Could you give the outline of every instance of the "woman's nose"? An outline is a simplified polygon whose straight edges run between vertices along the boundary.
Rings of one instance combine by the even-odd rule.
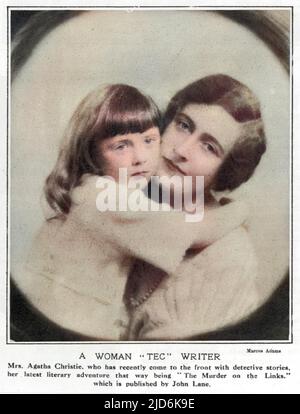
[[[176,157],[183,161],[188,159],[190,155],[191,151],[191,144],[188,139],[183,142],[180,142],[182,143],[176,145],[173,150]]]

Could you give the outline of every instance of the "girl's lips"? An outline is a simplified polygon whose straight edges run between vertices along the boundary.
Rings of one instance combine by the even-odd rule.
[[[179,172],[180,174],[185,175],[187,174],[182,170],[175,164],[170,160],[164,157],[163,157],[169,169],[171,169],[173,171]]]

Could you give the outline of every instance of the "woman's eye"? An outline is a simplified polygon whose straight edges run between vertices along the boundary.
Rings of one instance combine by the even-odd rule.
[[[190,127],[188,123],[182,120],[178,120],[177,122],[177,126],[182,130],[185,131],[189,131],[190,129]]]
[[[212,144],[208,143],[204,143],[202,144],[204,148],[208,151],[213,153],[216,154],[216,150],[214,146]]]

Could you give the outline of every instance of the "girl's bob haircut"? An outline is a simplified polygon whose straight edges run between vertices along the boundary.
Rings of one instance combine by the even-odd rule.
[[[134,87],[122,84],[114,84],[94,90],[81,101],[74,113],[66,129],[55,167],[46,180],[44,189],[47,202],[55,212],[57,217],[62,218],[69,213],[72,203],[70,194],[71,190],[80,184],[80,180],[83,174],[88,173],[98,175],[103,175],[101,163],[101,154],[99,154],[99,141],[107,138],[130,133],[142,133],[152,127],[160,127],[160,114],[158,108],[150,97],[144,95]]]
[[[236,80],[226,75],[220,74],[205,77],[190,84],[178,92],[171,100],[166,110],[164,117],[164,129],[174,120],[172,119],[189,104],[219,105],[229,113],[237,122],[241,123],[243,127],[241,135],[226,158],[221,165],[214,181],[212,189],[218,191],[233,190],[251,177],[262,156],[266,149],[266,142],[263,122],[260,109],[259,101],[248,87]]]

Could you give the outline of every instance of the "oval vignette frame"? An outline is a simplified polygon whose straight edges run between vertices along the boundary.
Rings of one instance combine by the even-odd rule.
[[[273,293],[267,302],[252,315],[250,319],[236,325],[231,329],[227,329],[189,339],[194,340],[227,340],[231,341],[248,339],[250,330],[255,326],[255,334],[262,340],[276,339],[285,340],[291,336],[289,315],[290,311],[290,281],[292,281],[288,273]],[[12,15],[23,14],[18,20],[12,16],[12,43],[11,66],[11,81],[13,82],[21,69],[30,57],[35,48],[44,37],[59,25],[87,10],[71,10],[23,11],[13,9]],[[241,24],[254,33],[271,49],[289,76],[290,70],[290,27],[289,12],[285,17],[275,9],[269,10],[218,10],[213,8],[207,12],[218,13]],[[279,307],[282,312],[274,323],[274,314]]]

